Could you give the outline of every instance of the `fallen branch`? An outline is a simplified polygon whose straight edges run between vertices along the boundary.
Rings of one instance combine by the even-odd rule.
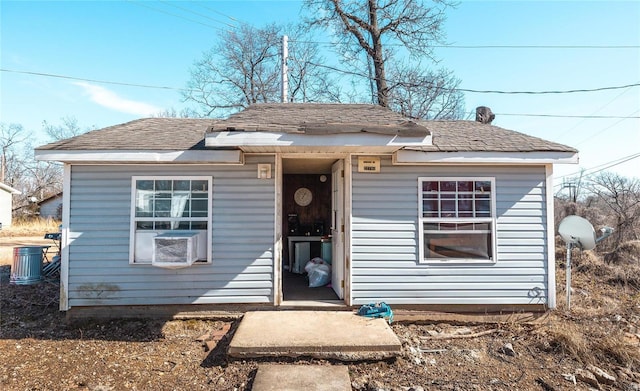
[[[445,339],[459,339],[474,338],[483,336],[499,332],[500,330],[496,329],[488,330],[471,334],[450,334],[431,336],[419,336],[420,339],[436,340]]]

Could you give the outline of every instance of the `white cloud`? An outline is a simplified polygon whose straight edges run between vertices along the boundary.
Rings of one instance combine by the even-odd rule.
[[[90,84],[86,82],[74,82],[73,84],[82,87],[89,96],[92,101],[104,107],[125,113],[138,115],[139,116],[149,116],[162,110],[161,108],[145,103],[126,99],[103,87]]]

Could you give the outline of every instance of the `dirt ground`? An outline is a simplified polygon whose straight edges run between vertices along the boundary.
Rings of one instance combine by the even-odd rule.
[[[593,254],[586,253],[576,257],[573,278],[572,312],[566,312],[562,255],[558,254],[558,308],[536,324],[496,323],[489,324],[393,323],[392,328],[402,342],[403,350],[401,357],[388,361],[347,363],[304,358],[267,360],[274,363],[312,365],[348,365],[353,390],[546,390],[580,390],[595,389],[640,391],[640,290],[634,278],[623,280],[606,271]],[[0,390],[250,390],[258,366],[266,360],[233,360],[226,356],[226,348],[238,322],[231,322],[231,331],[209,352],[196,338],[220,329],[228,323],[218,320],[127,320],[91,321],[69,324],[58,310],[58,281],[49,280],[37,285],[17,286],[8,284],[10,265],[0,266]]]

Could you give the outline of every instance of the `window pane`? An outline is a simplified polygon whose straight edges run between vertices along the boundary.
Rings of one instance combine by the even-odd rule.
[[[207,200],[204,200],[198,199],[196,200],[192,200],[191,203],[191,216],[194,217],[206,217],[207,215],[208,208],[208,204]]]
[[[193,221],[191,224],[191,229],[196,230],[206,230],[207,228],[207,222],[205,221]]]
[[[475,223],[474,225],[474,229],[476,230],[483,231],[489,231],[490,229],[490,223]]]
[[[440,191],[445,192],[455,192],[456,190],[456,183],[458,182],[452,181],[443,181],[441,182],[440,183]]]
[[[473,210],[473,205],[472,196],[470,195],[463,194],[459,196],[458,205],[458,210],[461,212],[472,212]]]
[[[476,192],[483,193],[490,193],[491,191],[491,182],[489,181],[476,181],[475,184],[475,188]]]
[[[171,228],[171,222],[167,221],[156,221],[155,224],[155,229],[158,230],[170,230]]]
[[[172,181],[168,180],[159,180],[155,181],[156,190],[172,190]]]
[[[169,217],[172,215],[170,214],[171,208],[171,200],[169,199],[167,200],[156,200],[155,204],[155,208],[154,217]]]
[[[424,231],[435,231],[439,230],[439,224],[437,223],[424,223],[423,227]]]
[[[190,225],[189,221],[181,221],[177,224],[176,229],[179,230],[188,230],[190,229]]]
[[[476,200],[475,203],[476,216],[480,216],[481,212],[484,216],[485,215],[490,212],[490,200]]]
[[[208,190],[208,181],[200,180],[193,180],[191,184],[191,190],[195,192],[195,191],[202,192],[207,192]]]
[[[439,234],[427,233],[424,236],[425,250],[424,258],[444,258],[467,259],[480,259],[488,260],[493,257],[490,244],[491,242],[490,234],[472,233],[443,233]]]
[[[156,192],[155,194],[155,198],[158,199],[169,199],[172,197],[172,193],[170,192]]]
[[[178,217],[183,217],[187,218],[190,217],[190,209],[191,209],[189,200],[187,200],[183,209],[181,216]]]
[[[460,181],[462,182],[457,182],[458,186],[458,191],[461,192],[469,192],[473,191],[473,182],[471,181]]]
[[[153,222],[151,221],[137,221],[136,224],[136,229],[139,230],[152,230],[153,228]]]
[[[443,200],[441,203],[441,217],[456,217],[456,202],[453,200]]]
[[[436,181],[425,181],[422,186],[423,190],[423,192],[438,192],[439,190],[438,182]]]
[[[429,212],[438,211],[438,201],[436,200],[427,200],[423,201],[423,211],[425,212]]]
[[[177,181],[173,181],[173,190],[176,191],[176,190],[189,191],[190,189],[190,181],[188,180],[175,180]]]
[[[137,181],[136,182],[136,189],[143,190],[153,190],[153,181],[151,180],[139,180]]]
[[[152,211],[153,191],[143,190],[137,190],[136,193],[135,216],[140,217],[148,217],[152,216]]]

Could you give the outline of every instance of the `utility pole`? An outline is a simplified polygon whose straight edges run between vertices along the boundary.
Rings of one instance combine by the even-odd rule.
[[[282,48],[281,79],[281,103],[288,103],[288,69],[287,65],[288,55],[288,36],[284,35],[282,38]]]

